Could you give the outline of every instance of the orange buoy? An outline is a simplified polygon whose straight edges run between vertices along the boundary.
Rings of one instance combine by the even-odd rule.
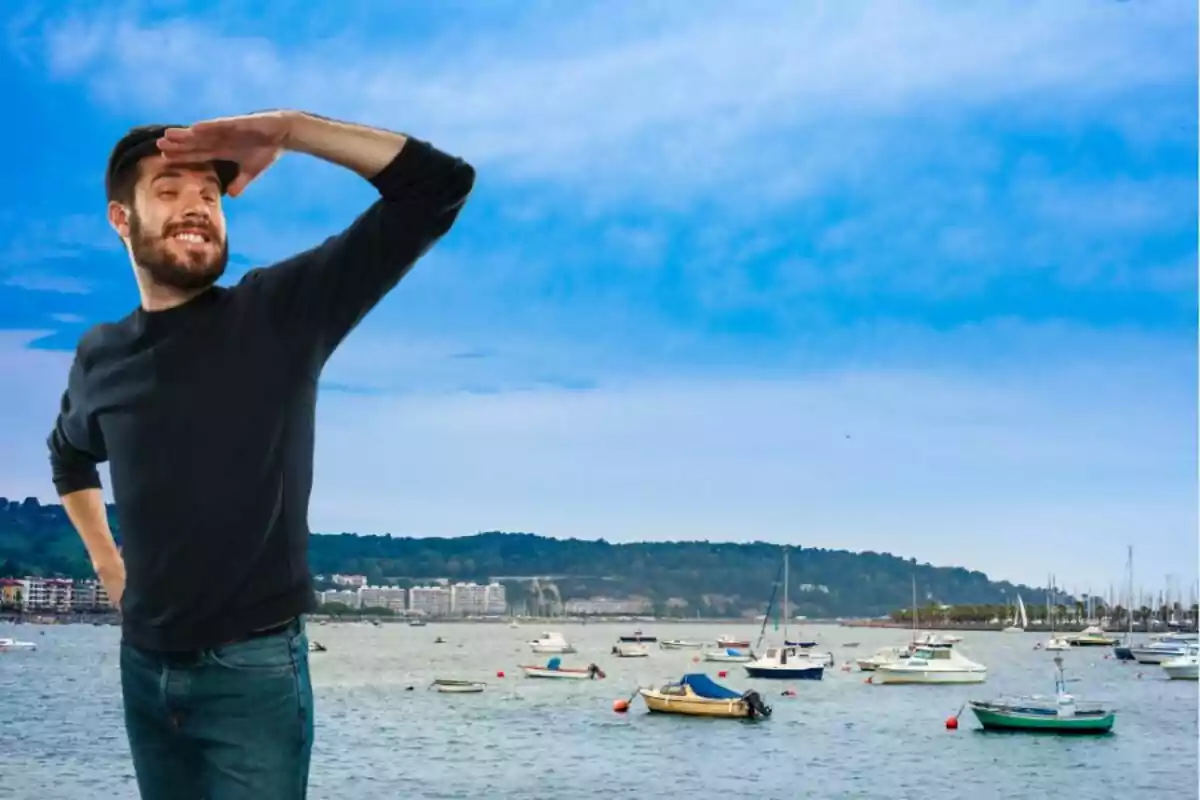
[[[499,678],[505,678],[505,672],[502,670],[500,670],[496,672],[496,677]]]
[[[629,709],[629,702],[624,699],[618,699],[613,702],[613,711],[617,713],[626,713]]]
[[[957,716],[951,716],[946,719],[945,724],[946,729],[951,730],[956,730],[958,727],[958,720]]]
[[[722,678],[726,678],[727,676],[727,671],[725,670],[720,670],[718,673],[718,677]]]

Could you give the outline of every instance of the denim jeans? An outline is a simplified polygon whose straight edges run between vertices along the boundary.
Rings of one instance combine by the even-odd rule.
[[[122,643],[120,663],[126,727],[140,794],[143,800],[302,800],[306,797],[313,732],[313,703],[308,661],[308,642],[302,618],[280,632],[186,655],[149,652]]]

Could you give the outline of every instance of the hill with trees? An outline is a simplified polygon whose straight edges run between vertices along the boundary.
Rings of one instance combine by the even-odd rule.
[[[314,575],[362,574],[373,584],[412,585],[439,579],[480,582],[496,578],[508,586],[510,603],[534,610],[530,579],[536,577],[541,585],[553,585],[560,601],[594,597],[647,599],[656,613],[689,617],[726,617],[763,612],[779,575],[783,549],[778,544],[693,541],[615,544],[602,540],[557,539],[528,533],[491,532],[453,538],[416,538],[385,535],[313,534],[308,558]],[[910,606],[914,576],[920,605],[1002,605],[1020,592],[1031,609],[1044,601],[1045,590],[990,580],[984,573],[957,567],[937,567],[884,553],[791,547],[789,592],[794,613],[812,618],[881,616]],[[93,574],[86,554],[61,505],[42,505],[35,497],[15,502],[0,497],[0,576],[40,576],[89,577]],[[119,542],[119,525],[110,506],[110,519]]]

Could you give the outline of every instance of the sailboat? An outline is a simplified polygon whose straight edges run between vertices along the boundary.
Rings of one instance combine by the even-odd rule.
[[[1132,546],[1128,546],[1127,569],[1128,577],[1127,596],[1126,603],[1128,632],[1124,642],[1114,643],[1113,654],[1119,661],[1135,661],[1132,651],[1133,645],[1133,608],[1135,603],[1133,585]]]
[[[1018,592],[1014,624],[1003,629],[1004,633],[1023,633],[1029,625],[1025,607],[1022,598]]]
[[[825,667],[824,663],[811,659],[802,648],[785,645],[781,647],[772,647],[767,649],[764,655],[744,666],[750,678],[801,680],[818,680],[822,678]],[[788,623],[790,608],[788,600],[789,564],[789,549],[784,545],[783,580],[783,598],[781,615],[783,619],[783,639],[787,642]],[[770,607],[766,615],[770,617]]]

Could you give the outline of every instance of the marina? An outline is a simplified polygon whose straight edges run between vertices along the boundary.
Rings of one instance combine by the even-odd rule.
[[[552,656],[530,656],[529,626],[458,625],[449,644],[435,645],[439,625],[310,624],[309,636],[327,649],[311,660],[318,723],[311,796],[334,799],[384,795],[402,785],[411,797],[470,795],[516,796],[529,788],[511,766],[523,762],[538,772],[542,797],[651,797],[642,778],[651,771],[676,793],[744,795],[750,779],[756,796],[793,796],[795,771],[745,768],[767,746],[804,765],[806,781],[823,789],[813,797],[869,796],[870,788],[886,784],[890,796],[921,796],[928,777],[906,766],[914,761],[954,763],[956,790],[974,796],[1040,797],[1055,796],[1066,752],[1054,737],[985,736],[968,710],[959,731],[946,731],[944,721],[971,700],[1021,696],[1050,686],[1054,654],[1032,649],[1045,634],[964,633],[953,647],[989,668],[986,685],[874,686],[862,682],[873,674],[854,667],[854,654],[909,646],[912,631],[804,625],[805,640],[816,640],[838,660],[821,681],[753,679],[738,664],[703,662],[703,650],[650,649],[649,658],[620,659],[611,655],[613,644],[628,628],[606,623],[553,627],[579,652],[560,656],[560,668],[586,670],[594,662],[606,678],[545,679]],[[5,780],[17,798],[53,781],[63,800],[132,797],[128,750],[120,732],[118,630],[108,626],[0,626],[0,636],[38,643],[37,651],[0,654],[0,685],[13,731],[4,741],[6,764],[19,765]],[[1131,797],[1177,792],[1196,776],[1197,683],[1169,678],[1161,666],[1119,661],[1108,648],[1083,647],[1060,653],[1082,703],[1099,697],[1118,714],[1111,735],[1077,740],[1070,751],[1072,791],[1089,798],[1109,798],[1118,783]],[[732,693],[757,692],[770,717],[725,722],[648,709],[643,692],[659,692],[691,674],[703,674]],[[703,641],[713,651],[719,636],[754,636],[756,625],[661,624],[653,629],[660,640]],[[54,717],[79,734],[71,748],[57,747],[54,731],[36,721]],[[656,754],[704,747],[702,762],[656,758]],[[633,695],[628,712],[615,715],[613,701]],[[440,680],[466,683],[463,690],[429,688]],[[1161,766],[1149,771],[1139,767],[1149,757]],[[554,731],[554,750],[545,748],[549,730]]]

